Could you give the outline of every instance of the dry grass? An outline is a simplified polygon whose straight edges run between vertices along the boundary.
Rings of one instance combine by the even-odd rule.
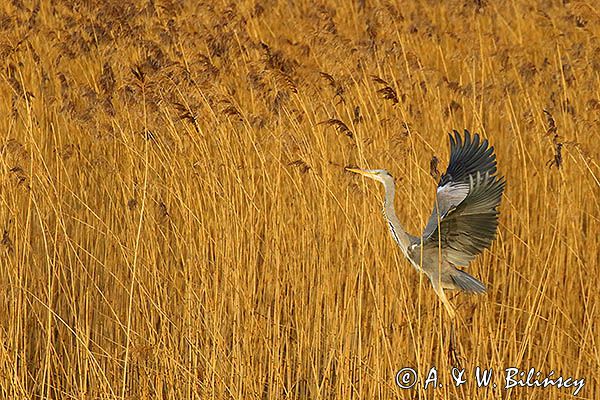
[[[463,365],[470,374],[477,365],[498,370],[514,366],[587,379],[579,398],[596,399],[600,394],[600,300],[597,281],[600,270],[600,13],[591,1],[415,1],[400,5],[384,2],[281,2],[262,0],[199,5],[181,1],[11,1],[0,5],[0,230],[0,294],[0,392],[3,398],[49,398],[422,399],[571,398],[572,389],[501,389],[478,389],[472,380],[457,389],[451,383],[447,353],[449,325],[434,292],[401,257],[380,216],[381,187],[343,171],[345,165],[388,168],[398,179],[398,213],[412,234],[422,229],[433,200],[435,155],[442,170],[448,158],[447,131],[466,128],[481,132],[495,144],[501,172],[508,180],[497,242],[469,269],[490,287],[487,296],[453,296],[462,320],[457,328]],[[401,390],[394,383],[395,372],[410,366],[425,374],[433,365],[439,369],[442,388]]]

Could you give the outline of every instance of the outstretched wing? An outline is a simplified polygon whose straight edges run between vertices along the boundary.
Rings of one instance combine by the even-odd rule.
[[[445,258],[454,265],[465,266],[486,248],[489,247],[495,236],[498,223],[498,208],[505,185],[504,179],[496,177],[496,161],[492,146],[488,148],[488,140],[481,142],[478,134],[474,134],[472,140],[470,133],[465,130],[464,142],[458,132],[454,131],[454,137],[450,136],[451,152],[449,166],[439,183],[436,196],[436,203],[423,233],[422,240],[423,246],[433,248],[441,247]]]

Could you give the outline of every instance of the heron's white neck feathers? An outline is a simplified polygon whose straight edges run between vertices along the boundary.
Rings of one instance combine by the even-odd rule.
[[[385,189],[385,197],[383,211],[389,226],[392,236],[399,246],[406,257],[408,257],[408,249],[410,245],[410,237],[401,225],[396,215],[394,206],[395,186],[393,182],[382,181]]]

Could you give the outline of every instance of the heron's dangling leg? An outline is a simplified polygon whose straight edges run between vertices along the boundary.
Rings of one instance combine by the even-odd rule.
[[[448,358],[451,364],[455,366],[460,366],[460,356],[457,350],[455,333],[456,313],[454,309],[445,294],[439,282],[434,283],[432,279],[432,281],[434,290],[442,302],[450,318],[450,332],[448,350]]]
[[[450,336],[448,350],[448,358],[452,366],[460,367],[461,365],[460,361],[461,357],[457,347],[456,348],[457,341],[456,343],[455,328],[456,320],[452,320],[450,323]]]
[[[445,308],[448,313],[451,320],[455,319],[456,314],[454,309],[447,298],[441,286],[438,282],[433,282],[433,279],[432,282],[434,290],[442,302]]]

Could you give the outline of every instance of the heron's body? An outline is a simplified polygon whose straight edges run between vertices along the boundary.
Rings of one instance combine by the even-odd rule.
[[[347,169],[382,182],[385,189],[384,212],[391,234],[405,256],[416,269],[428,276],[436,293],[440,298],[452,318],[455,312],[444,294],[444,289],[455,289],[475,293],[483,293],[487,290],[480,281],[458,268],[467,266],[474,258],[490,245],[495,236],[498,222],[498,207],[505,184],[504,179],[496,176],[496,162],[492,147],[488,147],[487,139],[481,143],[478,133],[471,138],[470,132],[465,131],[464,139],[454,130],[454,137],[450,136],[451,150],[449,166],[438,185],[433,211],[421,236],[417,237],[409,234],[402,228],[394,209],[395,186],[393,177],[386,170],[369,170]]]

